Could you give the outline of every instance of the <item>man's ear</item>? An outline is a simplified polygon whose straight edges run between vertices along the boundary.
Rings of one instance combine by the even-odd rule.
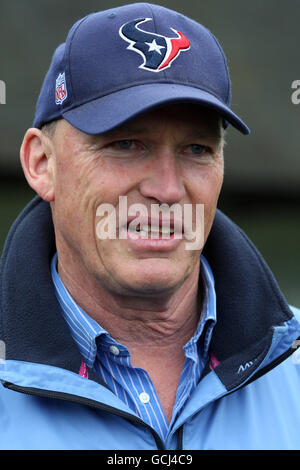
[[[54,157],[53,146],[49,137],[40,130],[36,128],[29,128],[26,133],[23,140],[20,151],[20,157],[23,170],[28,183],[37,194],[46,201],[50,202],[54,200]]]

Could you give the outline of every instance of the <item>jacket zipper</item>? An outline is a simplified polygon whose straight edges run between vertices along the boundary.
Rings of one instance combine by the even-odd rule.
[[[103,411],[108,412],[115,415],[120,417],[125,418],[133,422],[141,424],[145,427],[150,430],[156,442],[157,450],[165,450],[164,445],[161,439],[155,430],[150,426],[142,420],[118,409],[98,402],[94,400],[66,393],[49,391],[42,389],[27,387],[23,387],[13,384],[9,382],[2,382],[3,386],[11,390],[19,392],[24,394],[42,397],[49,398],[57,399],[87,406]]]
[[[178,430],[178,434],[177,449],[175,450],[183,450],[183,424]]]

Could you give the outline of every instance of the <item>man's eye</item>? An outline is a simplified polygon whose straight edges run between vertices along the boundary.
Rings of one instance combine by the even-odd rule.
[[[200,144],[192,144],[189,146],[189,150],[190,150],[192,154],[199,155],[203,154],[207,149],[206,147]]]
[[[122,150],[128,150],[133,148],[134,146],[134,141],[132,140],[126,139],[128,140],[122,140],[115,142],[116,143],[114,145],[118,148]]]
[[[134,158],[138,157],[143,153],[144,147],[142,143],[138,140],[132,139],[122,139],[109,142],[106,147],[108,152],[113,156],[125,158]]]

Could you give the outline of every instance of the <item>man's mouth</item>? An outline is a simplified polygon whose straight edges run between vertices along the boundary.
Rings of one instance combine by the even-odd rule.
[[[127,232],[129,236],[136,236],[140,238],[153,239],[161,239],[178,238],[182,238],[184,230],[183,229],[183,225],[181,220],[175,220],[174,218],[168,219],[158,218],[160,219],[154,219],[150,217],[148,218],[133,218],[128,220],[127,225]]]
[[[159,219],[154,220],[149,217],[150,219],[138,217],[127,221],[127,225],[123,226],[123,234],[122,238],[126,238],[129,245],[133,250],[141,253],[150,252],[165,252],[172,251],[178,247],[182,241],[183,236],[182,231],[183,224],[180,220],[176,221],[172,219],[168,221]]]

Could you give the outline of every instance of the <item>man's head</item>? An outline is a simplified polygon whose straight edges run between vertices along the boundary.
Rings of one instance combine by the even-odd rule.
[[[224,129],[229,121],[242,132],[248,133],[247,126],[229,109],[230,85],[225,59],[214,37],[204,27],[170,10],[149,4],[135,4],[92,15],[80,21],[72,28],[65,45],[60,46],[53,59],[38,101],[34,127],[26,132],[21,151],[21,160],[27,180],[40,196],[51,203],[59,259],[68,267],[68,275],[83,279],[87,290],[94,290],[97,284],[112,292],[123,295],[151,294],[176,291],[199,265],[199,257],[202,247],[192,250],[186,249],[187,228],[183,222],[185,207],[191,207],[193,216],[189,229],[195,229],[195,207],[204,206],[203,242],[207,239],[212,224],[223,179],[223,155]],[[162,216],[152,215],[152,205],[162,205],[179,208],[179,214],[171,215],[171,230],[165,237],[162,231]],[[108,213],[114,216],[113,237],[101,237],[99,226]],[[147,212],[119,214],[125,197],[126,208],[141,207]],[[183,237],[176,239],[176,222],[182,223]],[[130,228],[138,220],[138,234]]]

